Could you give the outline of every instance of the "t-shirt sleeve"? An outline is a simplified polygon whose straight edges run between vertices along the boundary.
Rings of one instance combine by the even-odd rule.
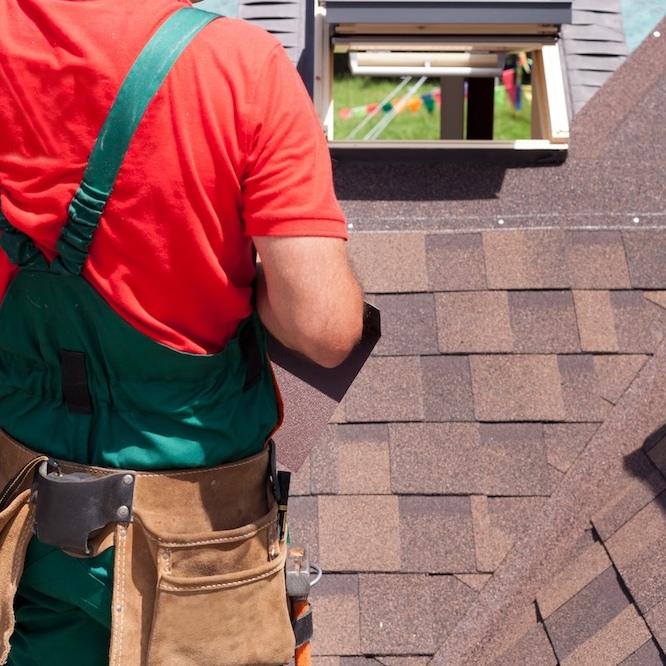
[[[242,183],[243,216],[247,235],[252,236],[321,236],[347,238],[345,219],[334,192],[330,155],[324,134],[310,98],[296,69],[290,61],[281,45],[276,45],[266,59],[247,115],[252,123],[246,136],[248,141],[246,167]]]

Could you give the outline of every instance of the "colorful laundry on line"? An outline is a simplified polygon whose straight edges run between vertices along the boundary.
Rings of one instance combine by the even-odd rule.
[[[341,119],[348,120],[354,118],[363,118],[369,115],[376,115],[379,111],[386,113],[393,111],[399,114],[408,109],[414,114],[424,107],[430,113],[434,112],[435,108],[441,106],[441,89],[435,89],[429,92],[408,99],[398,98],[387,102],[381,106],[377,103],[339,109],[338,114]],[[522,109],[522,101],[523,97],[522,84],[524,72],[530,73],[531,65],[525,53],[519,53],[516,68],[508,68],[503,71],[501,77],[501,82],[507,93],[512,106],[518,111]]]
[[[361,118],[372,114],[373,115],[379,112],[388,113],[394,110],[398,113],[402,113],[405,109],[409,109],[413,113],[415,113],[424,107],[430,113],[434,112],[435,108],[441,104],[441,91],[438,89],[408,99],[402,98],[397,99],[387,102],[381,106],[377,103],[354,107],[340,109],[338,113],[341,119]]]

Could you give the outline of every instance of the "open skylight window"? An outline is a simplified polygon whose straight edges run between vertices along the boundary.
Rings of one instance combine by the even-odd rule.
[[[496,150],[543,151],[565,154],[568,138],[568,119],[557,44],[561,22],[570,21],[571,3],[539,0],[449,2],[441,0],[321,0],[315,10],[315,54],[314,101],[332,150],[341,158],[346,154],[391,149],[404,151],[477,149]],[[509,98],[526,126],[520,139],[503,137],[496,111]],[[423,125],[423,131],[408,127],[404,132],[395,130],[401,125]],[[362,91],[367,97],[350,95],[350,91]],[[517,61],[525,66],[519,73]]]

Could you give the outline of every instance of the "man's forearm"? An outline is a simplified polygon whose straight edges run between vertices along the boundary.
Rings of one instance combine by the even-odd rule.
[[[343,361],[360,339],[363,321],[363,298],[362,291],[348,264],[338,257],[330,259],[333,264],[338,263],[332,276],[330,265],[318,271],[313,267],[310,282],[300,285],[288,279],[277,278],[274,285],[267,281],[264,267],[259,263],[255,289],[255,301],[259,315],[267,329],[284,345],[325,367],[335,367]]]

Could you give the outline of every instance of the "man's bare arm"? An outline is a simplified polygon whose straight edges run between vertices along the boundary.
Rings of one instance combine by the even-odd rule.
[[[254,242],[261,260],[258,270],[255,297],[259,315],[267,329],[283,344],[325,367],[335,367],[343,361],[360,339],[363,319],[363,293],[347,258],[345,241],[335,238],[313,237],[254,237]]]

